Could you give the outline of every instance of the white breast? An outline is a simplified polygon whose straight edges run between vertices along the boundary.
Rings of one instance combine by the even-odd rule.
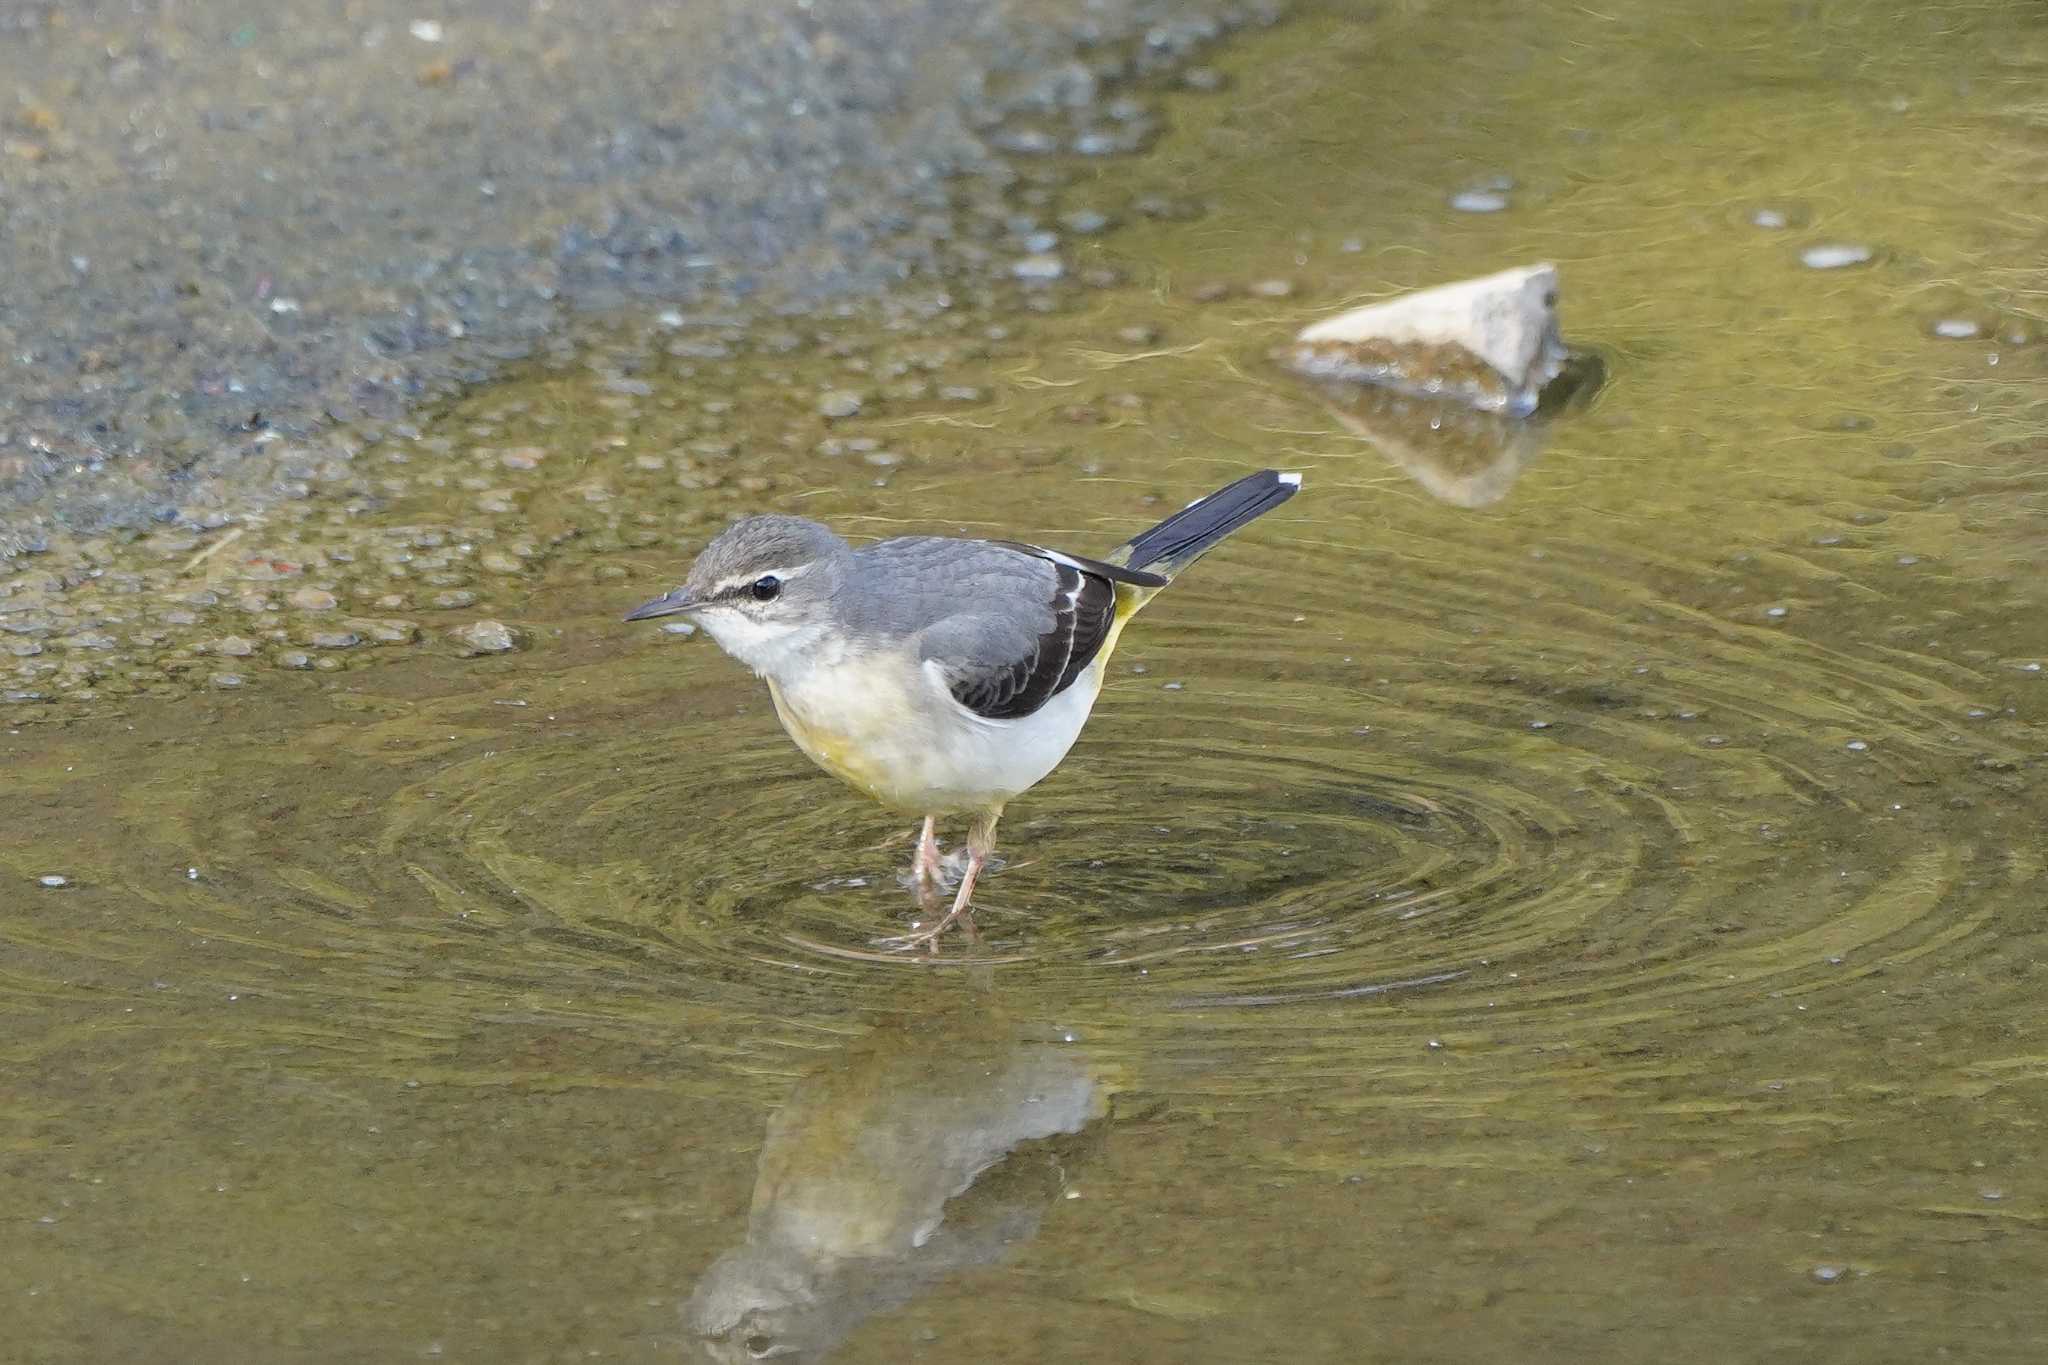
[[[795,742],[820,765],[884,803],[917,814],[986,809],[1004,803],[1044,779],[1064,758],[1085,724],[1102,684],[1102,661],[1098,658],[1075,682],[1031,716],[995,721],[970,712],[953,698],[937,665],[919,665],[903,656],[838,658],[831,666],[794,667],[770,679],[780,717]]]

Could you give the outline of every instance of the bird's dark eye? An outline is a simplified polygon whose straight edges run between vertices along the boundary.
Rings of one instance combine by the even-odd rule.
[[[756,580],[751,586],[751,594],[755,600],[764,602],[772,600],[778,596],[782,586],[781,580],[773,575],[766,575]]]

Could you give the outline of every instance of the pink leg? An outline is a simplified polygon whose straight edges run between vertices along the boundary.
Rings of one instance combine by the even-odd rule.
[[[942,883],[940,873],[941,854],[935,837],[935,816],[927,815],[924,820],[913,864],[912,877],[916,894],[921,905],[928,911],[936,910]]]
[[[973,932],[970,904],[975,885],[993,850],[993,835],[1002,807],[996,807],[976,817],[970,828],[968,843],[970,858],[951,909],[933,926],[910,935],[903,941],[906,947],[924,944],[935,954],[939,937],[957,921],[961,921]]]

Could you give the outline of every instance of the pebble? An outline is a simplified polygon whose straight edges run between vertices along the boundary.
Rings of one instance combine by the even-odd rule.
[[[69,885],[69,878],[65,876],[56,874],[50,874],[39,877],[39,884],[47,888],[59,888]]]
[[[1062,278],[1066,272],[1064,262],[1055,255],[1038,254],[1025,257],[1013,263],[1009,271],[1014,278],[1027,283],[1048,283]]]
[[[1059,141],[1049,133],[1039,129],[1024,128],[999,130],[988,138],[989,144],[996,150],[1013,154],[1038,156],[1052,154],[1059,149]]]
[[[1789,219],[1785,213],[1776,209],[1763,208],[1755,211],[1751,216],[1750,222],[1758,228],[1768,230],[1781,230],[1789,226]]]
[[[294,606],[304,610],[317,611],[333,609],[337,604],[337,599],[333,593],[322,589],[309,587],[296,590],[286,599]]]
[[[849,390],[835,390],[825,394],[818,400],[817,411],[824,417],[835,420],[853,417],[862,412],[863,402],[861,395]]]
[[[284,668],[302,670],[311,668],[314,664],[310,655],[300,651],[288,651],[278,656],[277,661],[278,665]]]
[[[1504,211],[1510,203],[1504,194],[1488,190],[1466,190],[1453,195],[1449,201],[1450,207],[1456,211],[1477,214],[1488,214]]]
[[[504,551],[493,550],[480,555],[478,562],[481,567],[490,572],[502,574],[519,574],[524,572],[525,565],[516,557]]]
[[[406,644],[414,642],[418,636],[417,626],[408,621],[396,620],[360,622],[360,627],[371,638],[381,643]]]
[[[1157,327],[1146,325],[1133,325],[1119,329],[1116,335],[1118,340],[1127,344],[1143,346],[1155,344],[1160,340],[1161,332]]]
[[[1296,285],[1291,279],[1275,278],[1256,282],[1250,286],[1250,292],[1256,296],[1279,299],[1291,297],[1296,291]]]
[[[245,680],[241,674],[227,672],[217,672],[210,675],[209,680],[212,686],[221,689],[232,689],[244,686]]]
[[[478,600],[476,593],[466,590],[450,590],[435,595],[432,600],[432,604],[435,608],[444,610],[464,608],[473,605]]]
[[[1847,1273],[1847,1267],[1835,1264],[1822,1264],[1814,1267],[1810,1273],[1811,1278],[1820,1284],[1835,1284]]]
[[[1105,231],[1113,225],[1113,221],[1107,214],[1091,209],[1081,209],[1063,215],[1059,221],[1067,231],[1080,236],[1096,235]]]
[[[1851,243],[1833,243],[1813,246],[1802,250],[1800,260],[1810,269],[1825,270],[1852,267],[1869,263],[1874,257],[1874,251],[1867,246]]]
[[[669,621],[662,624],[660,628],[663,633],[681,638],[687,638],[697,633],[699,628],[693,623],[686,621]]]
[[[210,647],[213,652],[232,657],[247,657],[255,652],[255,643],[246,638],[232,635],[215,640]]]
[[[1972,339],[1983,335],[1983,328],[1975,321],[1968,318],[1953,317],[1939,319],[1932,324],[1930,331],[1933,336],[1945,339]]]
[[[459,657],[472,657],[507,653],[521,647],[520,634],[504,623],[496,620],[484,619],[450,630],[447,637],[456,644]]]
[[[337,632],[322,632],[314,634],[308,642],[315,647],[322,649],[342,649],[351,648],[361,643],[362,637],[351,630]]]

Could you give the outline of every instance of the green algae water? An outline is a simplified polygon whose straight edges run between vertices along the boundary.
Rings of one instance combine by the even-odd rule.
[[[1117,226],[1061,240],[1062,279],[986,290],[929,283],[834,314],[700,316],[602,335],[340,456],[307,453],[306,492],[242,528],[70,546],[13,579],[19,597],[61,588],[63,630],[22,637],[1,744],[14,803],[0,842],[4,1357],[25,1360],[1581,1361],[2036,1360],[2048,1349],[2043,747],[2048,731],[2048,342],[2042,342],[2045,23],[2029,4],[1872,4],[1319,6],[1224,49],[1144,158],[1034,169],[1016,201],[1048,224],[1086,211]],[[1131,626],[1088,731],[1055,776],[1012,806],[972,944],[927,961],[878,946],[908,922],[908,827],[812,770],[779,731],[762,688],[705,641],[618,623],[732,514],[774,507],[875,536],[909,528],[1014,536],[1097,554],[1194,494],[1263,464],[1305,470],[1304,494],[1212,554]],[[1566,335],[1604,362],[1602,389],[1528,439],[1442,442],[1294,382],[1270,356],[1302,324],[1360,300],[1542,258],[1560,265]],[[522,649],[467,658],[447,633],[487,615],[516,629]]]

